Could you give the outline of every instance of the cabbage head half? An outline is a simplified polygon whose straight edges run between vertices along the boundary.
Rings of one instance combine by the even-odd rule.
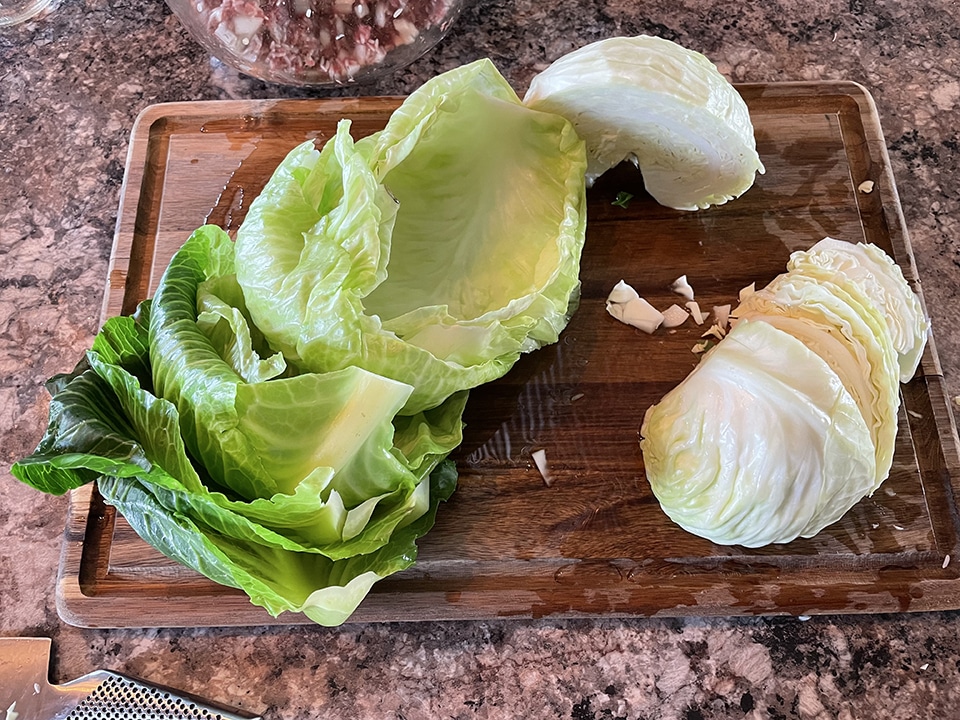
[[[579,48],[555,61],[532,80],[523,100],[529,107],[562,115],[570,120],[586,143],[588,158],[588,185],[609,168],[629,159],[641,169],[646,190],[660,204],[680,210],[697,210],[724,203],[741,195],[753,185],[756,174],[765,172],[756,148],[754,130],[746,103],[713,63],[703,55],[662,38],[642,35],[604,39]]]
[[[271,346],[307,370],[326,373],[355,365],[414,387],[401,412],[408,414],[435,407],[456,392],[500,377],[525,353],[556,341],[577,303],[579,264],[586,224],[584,145],[569,122],[558,116],[527,109],[489,60],[482,60],[437,76],[410,95],[390,118],[383,131],[354,142],[345,121],[320,151],[307,142],[289,153],[253,204],[237,233],[237,276],[253,320]]]

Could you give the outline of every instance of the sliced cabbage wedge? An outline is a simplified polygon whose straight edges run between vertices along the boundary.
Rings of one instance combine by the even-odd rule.
[[[900,267],[881,249],[875,245],[862,243],[854,244],[828,237],[821,240],[808,251],[799,251],[792,254],[787,266],[788,270],[801,272],[808,276],[832,282],[843,287],[851,288],[870,299],[874,305],[880,309],[897,353],[900,382],[908,382],[915,374],[925,347],[930,324],[919,299],[907,282]]]
[[[753,125],[746,104],[736,90],[705,56],[664,39],[644,35],[605,39],[583,47],[560,58],[533,79],[523,101],[529,107],[565,116],[585,141],[588,155],[588,185],[608,169],[627,159],[639,165],[647,191],[659,204],[682,210],[696,210],[727,202],[745,193],[764,169],[756,149]]]
[[[580,254],[585,236],[585,155],[583,143],[566,119],[526,108],[490,61],[482,60],[440,75],[411,94],[378,133],[353,143],[346,122],[319,152],[309,143],[292,150],[254,202],[236,236],[238,277],[251,316],[271,346],[306,370],[325,373],[356,365],[414,388],[402,411],[405,415],[436,407],[452,394],[502,376],[523,353],[556,341],[577,303]]]
[[[799,272],[792,271],[777,277],[766,287],[748,296],[732,314],[737,319],[762,320],[794,336],[824,360],[839,377],[856,402],[870,430],[876,458],[875,490],[886,478],[892,465],[897,428],[897,417],[900,401],[896,356],[883,320],[876,307],[862,297],[858,298],[832,282],[809,277]]]
[[[756,546],[810,536],[840,518],[860,498],[877,490],[892,468],[900,402],[899,381],[912,378],[924,346],[929,325],[919,301],[892,260],[875,245],[852,245],[828,237],[806,252],[793,253],[786,272],[759,291],[742,292],[740,306],[732,313],[733,329],[703,360],[694,372],[645,415],[641,443],[649,481],[665,512],[684,528],[720,543]]]
[[[646,412],[641,430],[641,446],[648,480],[665,513],[682,528],[719,544],[755,547],[812,536],[838,519],[875,486],[875,457],[870,431],[853,397],[827,363],[796,338],[766,322],[739,321],[723,341],[712,348],[689,376]]]

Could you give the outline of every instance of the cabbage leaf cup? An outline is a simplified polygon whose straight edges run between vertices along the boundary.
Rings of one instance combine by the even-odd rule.
[[[160,551],[220,584],[238,588],[274,616],[295,611],[324,626],[346,622],[377,581],[416,562],[416,540],[432,527],[439,503],[451,497],[458,475],[449,455],[462,441],[462,417],[469,389],[506,373],[521,354],[555,341],[578,303],[579,263],[585,232],[585,151],[566,119],[526,108],[488,60],[438,76],[406,99],[381,132],[354,142],[347,119],[320,150],[311,141],[293,149],[267,183],[233,240],[218,226],[198,228],[172,258],[152,298],[142,302],[133,316],[109,318],[74,371],[51,379],[49,425],[35,453],[12,466],[15,477],[46,493],[62,494],[92,481],[141,537]]]

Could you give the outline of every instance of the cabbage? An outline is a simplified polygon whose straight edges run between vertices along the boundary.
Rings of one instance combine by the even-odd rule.
[[[647,479],[664,512],[682,528],[717,543],[756,547],[811,536],[838,519],[874,486],[876,474],[872,437],[854,399],[825,361],[794,337],[766,322],[739,321],[727,336],[706,354],[697,368],[646,413],[641,428],[641,443]]]
[[[732,314],[738,319],[763,320],[793,335],[825,360],[854,398],[870,430],[876,457],[876,477],[874,489],[887,477],[892,464],[897,427],[896,419],[900,401],[896,357],[882,318],[875,306],[863,297],[857,297],[855,288],[809,277],[797,271],[791,271],[776,278],[766,287],[750,295]]]
[[[913,378],[920,361],[930,326],[918,296],[910,289],[899,266],[880,248],[872,244],[853,244],[830,238],[824,238],[807,251],[799,251],[792,254],[787,266],[790,271],[800,271],[809,276],[833,281],[845,286],[854,288],[878,307],[886,324],[897,355],[900,381],[907,382]]]
[[[889,474],[893,459],[900,401],[899,380],[910,378],[923,351],[928,325],[919,301],[892,260],[875,245],[854,245],[827,238],[808,251],[792,254],[787,271],[759,291],[741,294],[741,303],[732,314],[733,328],[690,375],[645,414],[640,442],[649,482],[665,513],[684,528],[719,543],[758,546],[811,536],[838,519],[862,497],[874,492]]]
[[[527,106],[569,118],[586,143],[588,158],[588,184],[608,169],[628,158],[640,167],[647,192],[662,205],[686,211],[704,208],[736,198],[752,186],[756,173],[765,171],[758,155],[748,108],[735,89],[706,57],[667,40],[648,36],[610,38],[598,41],[563,56],[533,78],[523,101]]]
[[[35,453],[12,466],[15,477],[43,491],[60,494],[96,479],[106,502],[115,505],[141,537],[171,557],[218,582],[241,589],[272,614],[294,610],[326,626],[343,623],[377,580],[412,564],[416,556],[415,540],[431,527],[438,503],[454,491],[457,471],[443,459],[459,444],[466,393],[456,393],[436,409],[396,420],[395,416],[413,388],[354,366],[325,374],[304,373],[267,350],[255,327],[249,324],[235,275],[233,244],[221,229],[209,226],[197,230],[171,260],[152,301],[143,302],[135,316],[109,319],[75,372],[52,379],[50,425]]]
[[[344,623],[377,581],[414,563],[417,539],[431,528],[439,504],[453,493],[458,475],[447,455],[460,444],[467,389],[505,373],[521,354],[556,340],[579,299],[579,259],[585,232],[584,145],[564,119],[525,108],[488,60],[439,76],[409,97],[381,132],[354,143],[347,120],[319,151],[310,141],[291,150],[252,206],[234,242],[218,227],[202,226],[176,252],[151,299],[141,304],[134,316],[109,319],[74,372],[51,379],[50,423],[35,453],[13,465],[14,476],[45,492],[60,494],[95,480],[106,502],[116,507],[140,536],[166,555],[222,584],[240,589],[270,613],[299,612],[324,626]]]
[[[324,373],[355,365],[413,387],[402,411],[405,415],[437,406],[453,393],[501,377],[523,353],[556,341],[576,305],[580,254],[585,236],[585,156],[582,142],[565,119],[525,108],[490,61],[482,60],[435,77],[408,97],[378,134],[353,142],[346,121],[320,152],[309,142],[291,151],[252,205],[237,234],[237,276],[253,320],[271,346],[307,370]]]

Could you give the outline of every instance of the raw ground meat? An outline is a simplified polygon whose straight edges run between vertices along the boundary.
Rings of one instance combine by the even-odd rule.
[[[210,33],[234,54],[245,62],[263,65],[272,73],[294,78],[304,75],[327,76],[333,82],[350,82],[362,69],[379,64],[391,50],[414,42],[422,32],[445,22],[455,0],[196,0],[195,7]]]

